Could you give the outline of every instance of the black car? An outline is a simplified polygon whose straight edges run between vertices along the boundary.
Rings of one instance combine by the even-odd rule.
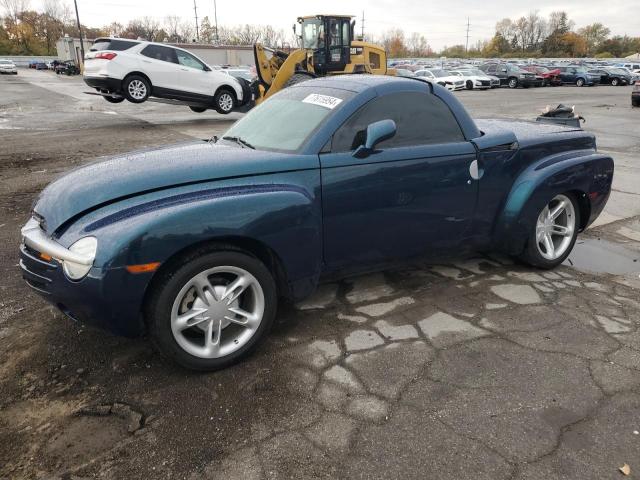
[[[499,77],[501,85],[506,85],[510,88],[516,88],[520,86],[524,88],[528,88],[534,86],[542,86],[542,79],[538,78],[536,74],[522,69],[516,65],[505,63],[487,63],[478,68],[489,75]]]
[[[75,75],[80,74],[80,70],[75,63],[76,62],[69,60],[71,61],[67,61],[59,63],[55,66],[55,73],[58,74]]]
[[[600,84],[609,84],[614,86],[623,85],[628,85],[632,84],[632,76],[625,70],[618,68],[602,68],[596,69],[589,70],[589,73],[595,73],[600,75]]]
[[[640,81],[637,81],[632,92],[632,106],[635,107],[640,107]]]

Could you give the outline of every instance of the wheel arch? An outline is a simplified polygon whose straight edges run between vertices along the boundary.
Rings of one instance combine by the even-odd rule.
[[[260,240],[240,235],[228,235],[215,237],[188,245],[172,253],[153,274],[147,283],[141,304],[143,313],[156,285],[170,272],[182,264],[184,260],[201,252],[222,251],[234,251],[252,256],[261,261],[273,276],[277,288],[278,296],[286,298],[290,297],[288,278],[282,259],[273,249]]]
[[[144,73],[140,71],[132,71],[127,74],[122,80],[121,85],[121,90],[123,89],[125,80],[133,75],[137,75],[142,77],[146,79],[149,83],[150,86],[153,90],[153,83],[149,77],[149,76]]]
[[[576,155],[577,152],[564,152],[566,153],[543,158],[531,165],[514,182],[494,225],[493,240],[497,247],[513,254],[519,254],[525,245],[529,229],[546,201],[556,195],[569,193],[576,199],[580,213],[580,231],[584,230],[597,216],[603,209],[610,192],[613,172],[613,160],[609,157],[595,153]]]

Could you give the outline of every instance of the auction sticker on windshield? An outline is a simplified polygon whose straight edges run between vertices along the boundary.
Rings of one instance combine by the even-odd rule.
[[[326,95],[318,94],[311,94],[301,101],[303,102],[317,105],[331,109],[333,109],[341,103],[342,99]]]

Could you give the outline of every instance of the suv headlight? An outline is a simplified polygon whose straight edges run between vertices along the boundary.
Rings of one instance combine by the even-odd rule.
[[[91,257],[92,261],[95,257],[97,249],[97,239],[92,236],[88,236],[80,239],[70,246],[68,250],[81,255]],[[86,276],[91,268],[93,263],[86,265],[65,260],[63,263],[63,270],[66,276],[72,280],[79,280]]]

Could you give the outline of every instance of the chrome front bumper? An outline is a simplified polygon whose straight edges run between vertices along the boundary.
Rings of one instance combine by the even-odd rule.
[[[92,265],[95,257],[88,255],[84,255],[73,252],[47,237],[46,233],[44,232],[35,218],[31,218],[24,226],[21,230],[22,242],[29,247],[38,252],[48,255],[61,262],[66,261],[87,266]]]

